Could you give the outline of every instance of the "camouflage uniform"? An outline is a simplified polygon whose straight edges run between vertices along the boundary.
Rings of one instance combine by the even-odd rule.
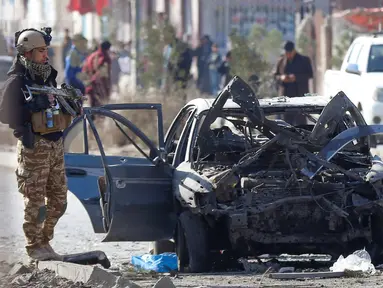
[[[67,204],[67,192],[66,177],[64,171],[64,159],[63,140],[61,139],[56,142],[45,139],[41,137],[36,139],[34,149],[27,149],[19,140],[17,144],[17,153],[18,167],[16,171],[19,192],[23,194],[25,204],[23,229],[27,240],[27,251],[28,255],[33,248],[43,246],[53,239],[54,228],[60,217],[64,214]]]
[[[27,86],[41,85],[57,87],[56,79],[58,72],[47,62],[46,49],[40,49],[35,52],[41,57],[38,64],[30,58],[36,48],[48,48],[51,39],[49,30],[40,31],[33,29],[27,29],[16,33],[17,42],[16,46],[18,53],[12,66],[8,72],[8,78],[4,84],[0,99],[0,122],[9,125],[18,141],[17,145],[18,167],[16,171],[18,189],[23,195],[25,204],[23,229],[27,242],[26,249],[29,256],[35,260],[62,260],[61,256],[55,253],[49,242],[53,238],[54,228],[60,217],[64,214],[67,203],[67,190],[64,166],[63,131],[58,128],[42,133],[33,130],[33,122],[32,117],[33,113],[43,113],[54,104],[48,95],[40,95],[39,101],[26,102],[22,90]],[[59,115],[67,113],[60,109]],[[26,57],[26,52],[33,52]]]

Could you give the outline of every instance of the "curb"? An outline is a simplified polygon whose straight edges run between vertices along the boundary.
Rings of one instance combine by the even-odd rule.
[[[96,266],[91,266],[69,263],[62,262],[58,261],[41,261],[37,263],[37,268],[40,270],[44,270],[46,269],[55,272],[57,276],[70,280],[73,282],[81,282],[87,285],[95,286],[99,286],[105,288],[141,288],[138,285],[125,278],[115,275],[107,271]]]

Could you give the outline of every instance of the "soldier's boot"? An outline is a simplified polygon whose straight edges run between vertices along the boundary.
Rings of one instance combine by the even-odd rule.
[[[62,256],[54,251],[54,250],[49,243],[48,243],[43,246],[45,250],[49,253],[50,253],[51,257],[50,261],[51,260],[63,261],[61,260],[63,260],[63,256]]]
[[[32,261],[40,261],[51,260],[52,258],[52,253],[48,251],[43,247],[37,247],[39,248],[35,248],[28,253],[29,256]]]

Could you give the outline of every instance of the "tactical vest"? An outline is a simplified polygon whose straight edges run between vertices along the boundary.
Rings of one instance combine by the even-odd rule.
[[[61,106],[57,109],[57,113],[52,113],[52,118],[48,120],[47,114],[47,110],[53,108],[50,105],[47,95],[38,94],[34,97],[32,101],[26,103],[31,113],[31,121],[33,132],[38,133],[42,135],[57,132],[63,131],[71,124],[72,120],[72,116],[69,114],[63,112]],[[38,87],[42,85],[32,84],[32,86]],[[52,121],[51,124],[53,125],[49,125],[48,121]],[[52,86],[52,82],[48,84]]]

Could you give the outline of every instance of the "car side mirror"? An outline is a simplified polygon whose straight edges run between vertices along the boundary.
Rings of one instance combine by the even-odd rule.
[[[360,75],[361,73],[357,64],[350,64],[352,63],[348,64],[347,69],[346,67],[346,72],[352,74]]]

